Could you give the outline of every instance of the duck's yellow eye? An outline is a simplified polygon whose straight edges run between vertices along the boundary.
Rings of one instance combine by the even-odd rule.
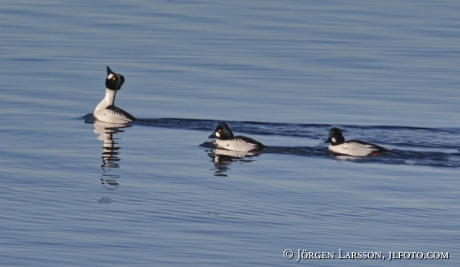
[[[114,77],[111,79],[115,81],[116,79],[116,77]]]
[[[218,131],[220,134],[221,130],[221,129],[219,129]]]

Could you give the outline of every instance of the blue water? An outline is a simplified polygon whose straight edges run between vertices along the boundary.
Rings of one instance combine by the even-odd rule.
[[[459,200],[460,134],[459,106],[460,94],[460,22],[458,1],[393,1],[379,2],[357,1],[140,1],[100,3],[92,1],[19,1],[2,1],[0,8],[0,111],[3,119],[0,125],[0,257],[2,266],[289,266],[294,264],[326,266],[414,266],[455,266],[459,264],[460,216]],[[117,95],[116,104],[142,120],[120,128],[93,122],[89,116],[104,95],[106,65],[125,76],[125,83]],[[249,136],[271,147],[263,153],[255,155],[220,155],[210,147],[208,138],[219,121],[226,121],[235,133]],[[329,127],[339,126],[347,139],[359,139],[383,145],[390,151],[375,157],[358,158],[336,157],[327,153],[325,143]],[[442,260],[396,259],[390,262],[388,252],[448,252],[450,257]],[[339,249],[347,252],[380,251],[387,259],[364,260],[338,259]],[[335,259],[296,261],[299,249],[317,252],[335,252]],[[295,258],[288,260],[282,256],[285,249],[293,249]]]

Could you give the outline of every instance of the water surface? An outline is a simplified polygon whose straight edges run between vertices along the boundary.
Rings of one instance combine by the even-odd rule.
[[[285,249],[317,251],[377,251],[388,257],[389,251],[450,252],[449,260],[394,260],[397,265],[446,266],[458,265],[459,215],[459,87],[459,3],[455,1],[392,1],[382,2],[348,1],[313,2],[295,1],[142,1],[100,3],[89,1],[70,2],[21,0],[3,2],[0,8],[1,109],[0,178],[0,256],[3,266],[280,266],[296,264],[313,264],[323,266],[380,266],[394,263],[380,260],[359,261],[338,259],[296,263],[283,257]],[[105,70],[107,65],[127,79],[115,103],[143,121],[126,126],[114,127],[85,120],[104,95]],[[234,157],[216,154],[206,143],[218,121],[226,121],[235,133],[249,136],[270,146],[266,153]],[[347,139],[359,139],[385,146],[391,153],[359,159],[335,157],[327,154],[325,141],[329,127],[341,127]]]

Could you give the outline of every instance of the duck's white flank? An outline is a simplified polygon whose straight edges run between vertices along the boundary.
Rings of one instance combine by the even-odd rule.
[[[329,145],[328,149],[332,152],[346,155],[357,156],[366,156],[371,155],[375,153],[378,153],[381,149],[372,144],[364,143],[356,141],[349,141],[339,145]]]
[[[245,152],[248,152],[258,148],[257,144],[250,143],[238,138],[233,138],[228,140],[224,140],[216,139],[214,142],[218,148],[230,150]]]

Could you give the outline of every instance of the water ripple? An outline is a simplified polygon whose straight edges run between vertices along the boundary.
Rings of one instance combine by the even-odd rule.
[[[389,164],[417,165],[460,168],[460,155],[459,151],[460,137],[460,128],[432,128],[389,126],[368,126],[346,125],[311,124],[274,123],[247,121],[225,121],[235,133],[308,138],[318,141],[319,145],[314,147],[300,146],[289,147],[266,144],[270,147],[261,153],[284,154],[320,158],[328,158],[333,157],[339,160],[351,160],[358,163],[375,162]],[[326,145],[321,142],[326,139],[329,129],[334,126],[339,126],[347,139],[360,139],[375,143],[390,148],[388,152],[382,153],[376,157],[363,157],[337,156],[327,153]],[[131,125],[160,127],[178,129],[186,129],[212,132],[220,121],[214,120],[208,120],[177,118],[160,118],[156,119],[141,119]],[[227,160],[241,160],[244,155],[234,157],[226,155]],[[84,117],[87,123],[92,123],[92,116],[89,114]],[[207,148],[213,148],[211,142],[206,142],[200,145]]]

